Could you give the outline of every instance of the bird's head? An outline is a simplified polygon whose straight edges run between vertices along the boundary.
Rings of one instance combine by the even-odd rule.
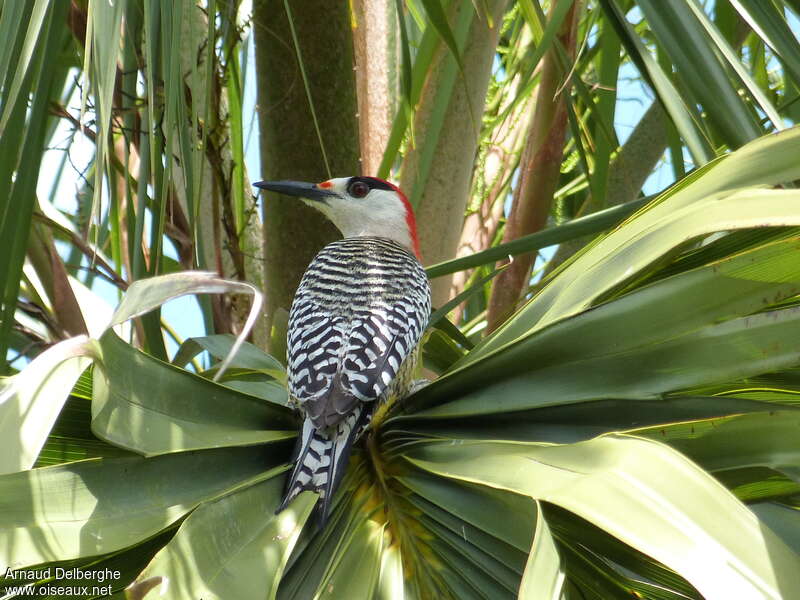
[[[259,188],[298,197],[327,216],[345,237],[366,236],[376,236],[392,239],[410,250],[420,257],[415,218],[411,205],[398,187],[384,180],[372,177],[355,176],[331,179],[317,184],[292,181],[263,181],[252,184]]]

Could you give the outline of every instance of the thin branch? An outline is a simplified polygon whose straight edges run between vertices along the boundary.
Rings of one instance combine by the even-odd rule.
[[[49,218],[43,214],[36,211],[33,216],[36,220],[68,237],[70,242],[82,252],[88,258],[102,268],[104,272],[93,269],[89,269],[103,277],[122,290],[126,290],[129,284],[79,235]]]

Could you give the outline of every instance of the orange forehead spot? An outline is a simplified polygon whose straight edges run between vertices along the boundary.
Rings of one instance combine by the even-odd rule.
[[[325,181],[318,184],[317,185],[318,188],[322,188],[324,189],[333,187],[333,184],[329,181]]]

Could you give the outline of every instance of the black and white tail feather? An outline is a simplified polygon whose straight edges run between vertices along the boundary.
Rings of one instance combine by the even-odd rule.
[[[365,430],[374,407],[374,403],[362,406],[358,406],[343,420],[328,431],[316,429],[310,419],[305,419],[296,449],[295,465],[289,478],[284,499],[281,503],[276,512],[280,512],[296,497],[304,490],[317,491],[320,495],[320,502],[316,509],[319,528],[323,527],[330,512],[330,505],[335,491],[344,474],[354,442]]]

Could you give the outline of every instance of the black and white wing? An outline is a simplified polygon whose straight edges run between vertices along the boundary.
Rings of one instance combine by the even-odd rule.
[[[350,414],[358,403],[378,400],[394,381],[404,361],[416,347],[426,327],[430,311],[430,287],[423,268],[414,256],[398,244],[387,239],[363,237],[340,240],[325,247],[312,262],[303,277],[290,312],[288,347],[289,392],[317,428],[331,427]]]

